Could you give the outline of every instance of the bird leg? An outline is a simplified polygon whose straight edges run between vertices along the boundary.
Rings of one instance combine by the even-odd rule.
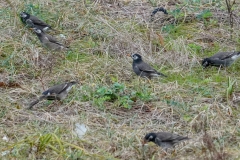
[[[155,91],[154,84],[152,82],[150,78],[147,78],[148,81],[153,90],[154,93]]]

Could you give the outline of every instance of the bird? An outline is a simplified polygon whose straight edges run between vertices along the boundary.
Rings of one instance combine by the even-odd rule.
[[[78,83],[77,81],[69,81],[71,82],[66,82],[61,84],[55,85],[51,87],[42,93],[42,95],[36,100],[30,103],[28,110],[29,109],[30,109],[35,105],[41,101],[45,99],[50,100],[61,100],[67,97],[68,92],[71,90],[72,86]]]
[[[35,27],[36,28],[40,29],[44,31],[46,31],[50,29],[52,29],[52,27],[35,16],[31,15],[26,12],[21,12],[20,15],[21,20],[25,25],[26,23],[28,27],[33,28]]]
[[[142,59],[141,55],[137,54],[132,54],[131,56],[133,60],[132,67],[133,67],[133,71],[139,76],[141,77],[145,77],[149,79],[153,78],[154,77],[162,76],[167,77],[167,76],[157,71],[150,66],[142,60]]]
[[[236,51],[238,52],[219,52],[212,56],[207,58],[204,58],[202,62],[202,66],[205,68],[209,66],[223,67],[227,67],[229,66],[240,57],[240,51]]]
[[[151,21],[155,20],[154,19],[154,15],[158,12],[161,11],[165,14],[167,15],[168,14],[167,10],[162,7],[158,8],[157,8],[152,11],[151,17]]]
[[[171,133],[167,132],[158,132],[156,133],[150,133],[146,134],[146,135],[143,140],[143,145],[150,141],[153,142],[164,149],[165,151],[169,148],[173,148],[175,145],[181,141],[191,139],[186,136],[186,137]]]
[[[60,51],[69,49],[69,48],[64,46],[64,45],[60,43],[52,36],[46,33],[40,29],[36,28],[32,28],[33,31],[35,32],[43,46],[44,46],[48,49],[54,51]]]

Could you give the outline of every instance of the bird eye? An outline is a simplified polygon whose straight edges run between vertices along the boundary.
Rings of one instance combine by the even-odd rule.
[[[153,136],[150,136],[149,139],[153,139]]]

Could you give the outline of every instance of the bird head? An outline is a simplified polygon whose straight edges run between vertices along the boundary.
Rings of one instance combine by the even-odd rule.
[[[137,54],[132,54],[131,57],[133,60],[134,61],[142,60],[142,59],[141,55]]]
[[[73,80],[68,83],[71,83],[72,85],[79,84],[79,82],[74,80]]]
[[[150,133],[146,134],[146,135],[143,140],[143,144],[142,142],[143,145],[146,144],[146,143],[151,141],[154,142],[156,137],[156,133]]]
[[[205,68],[209,66],[210,65],[209,58],[206,58],[202,60],[202,66]]]
[[[20,15],[20,17],[24,18],[28,18],[30,15],[29,14],[25,12],[21,12]]]

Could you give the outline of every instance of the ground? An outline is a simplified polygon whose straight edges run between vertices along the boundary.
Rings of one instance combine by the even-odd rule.
[[[239,129],[240,123],[239,102],[240,98],[239,77],[240,61],[227,68],[212,67],[203,69],[201,65],[201,60],[219,51],[236,51],[240,49],[239,31],[240,27],[240,2],[235,3],[233,9],[233,28],[229,21],[229,15],[225,1],[207,1],[167,0],[163,3],[159,0],[91,1],[58,1],[48,0],[34,1],[4,0],[0,5],[1,24],[0,51],[0,123],[0,143],[1,159],[132,159],[213,159],[240,159]],[[19,14],[23,11],[32,14],[52,25],[55,30],[48,32],[71,49],[65,52],[52,52],[43,47],[35,34],[20,21]],[[80,82],[72,89],[67,98],[60,102],[42,101],[31,110],[27,109],[28,105],[50,86],[75,79]],[[192,139],[181,143],[166,153],[152,142],[142,147],[142,140],[146,133],[165,131],[187,136]],[[137,77],[132,70],[132,59],[128,55],[134,53],[142,54],[144,60],[160,72],[168,76],[149,80]],[[76,133],[76,124],[83,124],[87,127],[87,131],[83,137],[79,138]],[[169,13],[158,12],[151,17],[152,10],[162,6]]]

